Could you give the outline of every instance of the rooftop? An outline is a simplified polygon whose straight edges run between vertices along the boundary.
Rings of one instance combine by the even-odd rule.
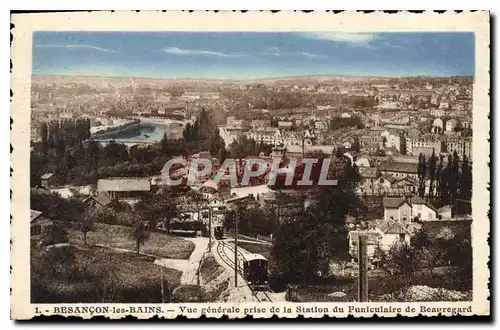
[[[150,191],[151,185],[149,178],[109,178],[107,179],[99,179],[97,186],[97,191],[101,192],[104,191],[112,191],[116,192],[125,191]]]
[[[37,218],[42,214],[42,212],[34,210],[30,210],[30,222],[34,221]]]
[[[403,203],[407,203],[405,199],[401,198],[389,197],[385,197],[383,200],[383,204],[384,208],[399,208]]]
[[[389,220],[385,221],[383,221],[378,224],[378,228],[385,234],[410,234],[410,231],[403,225],[397,222]]]
[[[417,168],[418,164],[414,163],[395,162],[385,161],[379,165],[378,169],[381,171],[388,171],[392,172],[409,173],[415,174],[419,173]]]

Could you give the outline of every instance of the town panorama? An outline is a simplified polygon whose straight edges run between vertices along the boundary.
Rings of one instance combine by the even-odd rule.
[[[327,313],[306,303],[328,302],[331,309],[343,302],[377,303],[369,308],[391,308],[395,302],[466,302],[472,300],[472,123],[474,76],[474,33],[229,33],[36,32],[33,39],[33,70],[31,76],[30,187],[31,268],[31,304],[59,303],[55,314],[72,314],[69,304],[123,303],[144,305],[145,310],[128,309],[119,313],[163,314],[168,309],[153,303],[253,303],[256,310],[269,303],[290,302],[296,313]],[[350,306],[349,313],[363,313],[364,304]],[[393,309],[373,312],[402,313]]]

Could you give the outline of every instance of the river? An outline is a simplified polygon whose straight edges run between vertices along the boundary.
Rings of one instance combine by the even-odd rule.
[[[119,130],[101,134],[97,134],[93,136],[94,140],[99,142],[104,145],[113,140],[118,143],[122,143],[128,146],[144,143],[155,143],[160,141],[163,137],[165,133],[170,137],[178,137],[182,134],[183,123],[164,120],[162,121],[142,120],[138,124]]]

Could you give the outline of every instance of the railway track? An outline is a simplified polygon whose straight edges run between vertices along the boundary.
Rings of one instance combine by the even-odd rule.
[[[224,241],[217,241],[217,246],[216,251],[217,253],[224,263],[234,270],[235,269],[234,258],[234,247],[228,244],[226,245]],[[251,291],[253,296],[260,302],[273,302],[267,291],[259,291],[252,288],[247,282],[247,285]],[[244,258],[243,254],[238,250],[238,272],[244,279],[244,273],[243,269],[241,265],[243,264]],[[224,248],[227,247],[233,252],[231,256],[228,256]]]

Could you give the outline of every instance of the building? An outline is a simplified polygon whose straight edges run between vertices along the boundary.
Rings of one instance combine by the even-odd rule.
[[[147,178],[108,178],[106,179],[99,179],[97,185],[97,190],[98,194],[104,193],[108,195],[111,200],[117,199],[132,198],[139,198],[150,193],[151,189],[151,181]]]
[[[278,121],[278,127],[280,128],[287,129],[291,129],[293,126],[294,122],[292,121]]]
[[[418,193],[419,186],[418,181],[412,178],[408,177],[404,177],[394,181],[391,186],[391,193],[392,195],[403,196],[414,195]]]
[[[96,194],[94,194],[90,196],[83,200],[83,201],[89,209],[98,208],[107,206],[111,203],[111,199],[108,193],[106,192],[99,192]]]
[[[472,138],[461,138],[463,137],[451,138],[451,137],[447,139],[445,143],[446,151],[448,154],[452,154],[456,151],[459,157],[467,156],[470,160],[472,157]]]
[[[408,225],[411,221],[411,214],[412,208],[410,204],[403,198],[397,198],[387,197],[383,199],[384,215],[384,220],[389,221],[391,220],[395,222],[399,222],[401,224]]]
[[[422,198],[416,197],[411,201],[412,207],[412,215],[413,219],[418,218],[419,221],[433,221],[437,220],[438,216],[438,210],[433,206],[429,203],[425,202]]]
[[[442,144],[441,140],[431,135],[425,135],[427,136],[413,137],[406,137],[406,151],[407,155],[416,156],[420,155],[421,153],[429,157],[434,152],[436,155],[441,153],[442,149]]]
[[[199,191],[205,199],[209,200],[216,196],[219,190],[218,186],[216,182],[210,179],[206,181],[205,181],[200,188]]]
[[[30,210],[30,236],[31,240],[36,241],[40,241],[44,234],[49,233],[54,222],[48,217],[44,216],[42,212],[34,210]]]
[[[376,230],[353,230],[348,233],[349,243],[349,252],[352,258],[357,259],[358,255],[358,239],[361,234],[367,236],[366,245],[367,243],[367,254],[368,258],[373,258],[374,255],[377,248],[380,244],[381,238],[382,238],[380,232]]]
[[[383,161],[378,165],[378,169],[381,174],[390,175],[397,179],[403,178],[404,177],[408,177],[418,181],[418,163],[399,162],[393,161]]]
[[[226,120],[226,125],[228,129],[242,129],[243,127],[243,121],[242,119],[238,119],[234,116],[228,116]]]
[[[456,127],[457,127],[458,123],[459,122],[455,119],[451,119],[446,122],[446,126],[445,130],[448,132],[453,132]]]
[[[55,173],[46,173],[41,176],[41,186],[45,188],[49,188],[55,185],[56,178],[54,174]]]
[[[380,248],[387,251],[395,244],[402,243],[410,244],[411,233],[407,227],[403,224],[399,222],[391,220],[386,220],[379,223],[376,228],[381,234],[381,239],[379,243]]]
[[[363,134],[358,137],[360,149],[370,145],[377,144],[379,145],[379,149],[385,148],[384,147],[384,137],[379,134],[379,132],[374,131],[376,132],[371,132],[367,134]]]
[[[439,133],[444,131],[444,123],[442,119],[440,118],[435,118],[432,124],[432,132]]]
[[[371,155],[375,155],[380,149],[380,144],[378,143],[373,143],[371,144],[365,145],[365,146],[361,148],[361,151],[366,154]]]
[[[385,140],[385,146],[383,147],[390,148],[395,148],[399,153],[401,150],[401,138],[399,134],[399,133],[392,131],[387,130],[383,132],[382,131],[381,136],[386,139]]]

